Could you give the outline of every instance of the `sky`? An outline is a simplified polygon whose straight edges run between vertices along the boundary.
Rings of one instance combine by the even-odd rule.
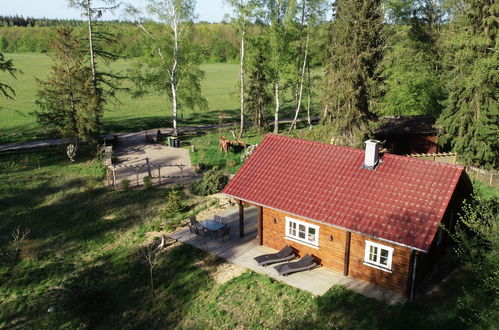
[[[81,17],[78,11],[67,6],[68,0],[0,0],[0,16],[7,16],[18,15],[26,17],[33,17],[40,18],[44,17],[49,18],[80,19]],[[198,0],[196,10],[199,21],[218,22],[222,21],[225,13],[227,12],[227,8],[224,4],[224,0]],[[144,0],[123,0],[122,2],[130,3],[134,5],[139,6],[145,2]],[[119,15],[113,15],[109,14],[104,18],[109,19],[119,19]]]

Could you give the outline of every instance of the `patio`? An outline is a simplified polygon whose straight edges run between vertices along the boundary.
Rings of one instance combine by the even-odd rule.
[[[261,267],[252,258],[263,254],[276,252],[275,250],[264,246],[259,246],[256,239],[257,235],[257,209],[253,207],[244,207],[244,238],[239,238],[239,212],[237,206],[218,214],[224,218],[224,223],[231,227],[230,240],[216,240],[212,238],[204,239],[190,233],[189,229],[183,229],[170,236],[177,240],[214,254],[230,262],[258,273],[264,274],[287,284],[316,295],[322,295],[334,285],[338,284],[363,295],[393,304],[406,302],[407,298],[402,295],[369,283],[345,276],[325,267],[319,267],[309,271],[295,273],[285,277],[278,275],[273,266]]]

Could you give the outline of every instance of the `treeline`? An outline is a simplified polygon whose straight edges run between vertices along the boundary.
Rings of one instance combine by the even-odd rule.
[[[0,52],[11,53],[36,52],[50,52],[51,42],[54,38],[56,26],[74,26],[75,34],[80,37],[85,37],[87,28],[81,21],[61,21],[57,23],[50,22],[54,25],[46,26],[38,24],[34,26],[25,25],[4,27],[0,27]],[[201,50],[203,61],[208,62],[228,63],[237,61],[239,56],[237,32],[233,25],[221,23],[198,23],[193,26],[193,41]],[[148,52],[147,46],[144,42],[145,36],[139,32],[138,28],[130,23],[108,22],[99,22],[98,30],[113,35],[113,39],[103,45],[106,51],[125,57],[137,57],[142,56]],[[255,26],[255,31],[259,28]]]
[[[274,132],[279,133],[279,116],[293,116],[294,120],[289,130],[295,129],[297,117],[307,117],[312,133],[325,142],[361,147],[363,141],[371,136],[382,116],[431,115],[436,119],[441,131],[438,142],[446,149],[456,151],[463,163],[494,168],[499,167],[498,89],[497,4],[488,0],[437,1],[375,0],[284,0],[280,1],[240,0],[226,0],[231,9],[229,23],[194,23],[195,9],[189,0],[165,0],[160,3],[166,5],[148,13],[132,10],[134,24],[96,21],[100,14],[100,7],[95,7],[91,14],[96,36],[103,36],[99,41],[100,54],[136,58],[129,76],[134,77],[137,96],[148,91],[163,94],[172,105],[173,126],[176,127],[177,111],[206,103],[200,98],[200,81],[205,75],[199,67],[200,62],[239,62],[240,136],[244,133],[245,121],[251,120],[259,129],[268,130],[272,119]],[[0,52],[48,51],[55,32],[53,27],[13,27],[0,28]],[[87,38],[86,26],[80,25],[72,30],[78,41]],[[312,130],[311,111],[320,112],[322,127]],[[317,75],[319,66],[325,70]],[[152,7],[160,5],[151,0]]]
[[[81,20],[73,19],[55,19],[43,18],[25,17],[16,15],[14,16],[0,16],[0,27],[36,27],[46,27],[69,26],[74,27],[79,26],[85,24],[85,21]],[[109,21],[117,24],[122,23],[119,21]],[[128,22],[121,22],[124,24],[131,24]]]

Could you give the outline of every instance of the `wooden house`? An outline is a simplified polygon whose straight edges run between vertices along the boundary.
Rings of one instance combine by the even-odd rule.
[[[384,147],[391,153],[400,155],[415,154],[434,154],[439,152],[439,148],[437,141],[438,129],[434,127],[435,119],[431,116],[389,116],[381,118],[381,123],[374,133],[375,138],[384,142]]]
[[[442,230],[440,224],[452,227],[456,219],[455,213],[470,185],[462,166],[435,162],[390,154],[380,154],[377,140],[366,141],[366,150],[338,146],[269,134],[224,189],[223,193],[237,200],[240,208],[240,236],[244,235],[244,219],[243,204],[258,206],[258,243],[278,250],[287,244],[298,250],[300,255],[311,254],[324,266],[353,277],[411,296],[417,286],[437,262],[448,239]]]

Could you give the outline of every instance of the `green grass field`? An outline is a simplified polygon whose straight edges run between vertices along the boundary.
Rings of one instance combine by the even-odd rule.
[[[14,79],[5,73],[0,73],[0,79],[14,88],[17,94],[14,101],[0,97],[0,143],[13,142],[45,136],[43,128],[36,123],[35,118],[29,114],[37,108],[35,104],[37,88],[35,78],[45,79],[50,72],[51,60],[48,55],[44,54],[26,53],[22,54],[5,54],[6,58],[12,58],[16,68],[24,72]],[[171,116],[169,105],[163,96],[152,94],[142,98],[132,98],[126,93],[122,92],[118,94],[119,103],[109,104],[103,120],[104,128],[107,132],[130,131],[151,128],[171,126],[170,120]],[[201,67],[207,73],[202,85],[203,93],[209,103],[209,108],[201,112],[194,112],[186,110],[181,116],[181,125],[211,122],[218,122],[218,111],[224,111],[227,116],[235,115],[238,110],[237,82],[238,76],[238,66],[231,64],[206,64]],[[124,59],[112,64],[113,70],[125,72],[130,62]]]
[[[77,328],[126,329],[142,328],[217,329],[301,329],[305,328],[332,329],[458,329],[466,328],[459,320],[457,301],[462,292],[463,276],[454,276],[438,292],[402,306],[392,306],[362,296],[338,286],[332,287],[323,297],[316,297],[272,279],[249,271],[223,284],[215,282],[214,275],[223,260],[183,244],[169,249],[161,254],[153,276],[155,285],[154,298],[150,292],[148,267],[137,252],[166,223],[162,213],[168,191],[164,189],[117,191],[105,189],[102,185],[104,170],[99,162],[81,157],[78,163],[69,164],[62,149],[52,149],[0,154],[0,252],[8,251],[11,231],[17,226],[31,229],[26,242],[21,247],[21,254],[13,264],[4,258],[0,272],[0,328],[67,329]],[[191,197],[185,201],[191,211],[195,206]],[[56,312],[47,312],[50,306],[55,306]]]
[[[14,79],[4,72],[0,73],[0,81],[6,83],[14,88],[17,94],[14,100],[0,98],[0,144],[4,143],[24,141],[49,137],[51,133],[36,123],[35,117],[29,114],[36,109],[35,99],[38,87],[35,78],[45,79],[49,73],[52,61],[48,55],[35,53],[24,53],[20,54],[5,54],[6,58],[14,60],[15,67],[24,73]],[[221,110],[224,114],[226,122],[232,121],[237,122],[239,109],[238,82],[238,64],[203,64],[201,68],[205,71],[206,76],[202,83],[202,91],[209,104],[208,109],[194,112],[188,109],[180,115],[179,126],[212,123],[218,123],[218,117]],[[142,98],[132,98],[127,92],[119,92],[118,97],[120,103],[109,104],[103,118],[104,132],[112,132],[135,131],[163,127],[171,127],[171,109],[164,96],[150,94]],[[112,64],[112,70],[125,72],[130,64],[129,60],[120,60]],[[291,117],[291,108],[285,105],[282,116]]]

